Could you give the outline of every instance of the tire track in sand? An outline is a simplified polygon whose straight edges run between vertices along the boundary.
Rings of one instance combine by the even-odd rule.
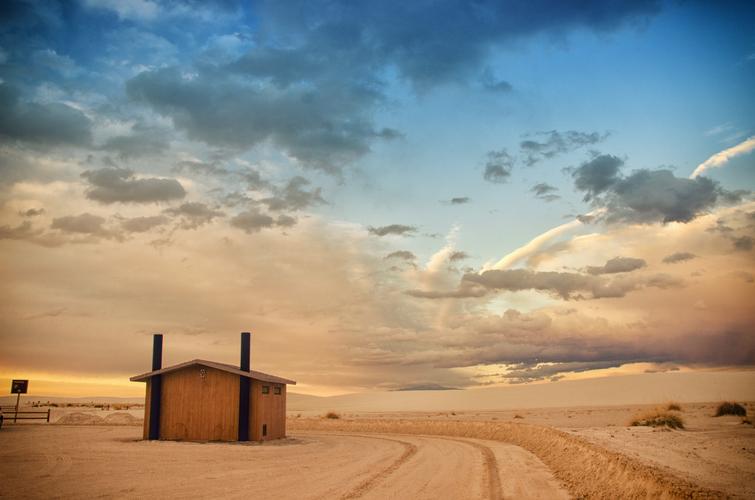
[[[488,492],[488,498],[491,500],[502,500],[503,496],[496,456],[492,450],[487,446],[474,442],[461,439],[449,438],[437,436],[431,436],[433,437],[461,443],[471,446],[481,452],[483,459],[483,467],[482,490]]]
[[[350,434],[343,434],[348,435],[393,442],[401,444],[404,448],[402,455],[387,467],[368,478],[353,489],[341,497],[342,500],[353,499],[361,497],[372,489],[383,480],[399,468],[417,453],[417,446],[408,442],[399,440],[373,436]]]

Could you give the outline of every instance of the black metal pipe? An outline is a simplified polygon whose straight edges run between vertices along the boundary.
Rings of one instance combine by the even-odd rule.
[[[240,374],[239,410],[238,417],[238,441],[249,441],[250,395],[251,382],[249,378]],[[251,335],[249,332],[241,332],[240,370],[250,372],[250,357]]]
[[[149,440],[158,440],[160,437],[160,417],[161,395],[161,375],[153,375],[150,379],[150,401],[149,424]],[[162,363],[162,354],[163,338],[162,334],[155,334],[153,337],[153,348],[152,371],[160,370]]]

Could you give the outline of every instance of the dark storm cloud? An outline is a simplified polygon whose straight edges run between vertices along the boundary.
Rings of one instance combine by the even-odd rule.
[[[488,270],[479,274],[469,273],[464,276],[460,290],[464,289],[464,282],[480,285],[491,290],[519,291],[528,290],[534,290],[546,292],[566,300],[594,298],[614,298],[623,297],[628,293],[643,287],[670,288],[682,286],[683,282],[673,277],[663,274],[658,274],[647,277],[639,277],[623,276],[610,279],[598,275],[567,272],[541,272],[523,269],[513,270]]]
[[[137,179],[132,170],[123,168],[104,168],[97,170],[84,171],[81,176],[89,182],[91,186],[86,193],[87,198],[106,204],[119,202],[126,203],[146,203],[170,201],[183,198],[186,194],[182,185],[176,179],[147,178]]]
[[[376,140],[389,140],[402,136],[399,131],[374,125],[374,112],[385,99],[386,73],[395,72],[420,92],[447,82],[469,82],[482,76],[487,88],[508,92],[510,83],[485,75],[486,62],[493,47],[545,32],[562,35],[575,28],[606,32],[655,14],[659,9],[657,1],[606,4],[596,1],[576,5],[558,4],[480,2],[473,5],[460,1],[421,3],[406,2],[358,2],[318,0],[283,4],[263,1],[254,5],[255,47],[229,63],[227,58],[198,59],[192,67],[167,67],[143,72],[126,83],[129,96],[167,117],[191,138],[222,147],[247,149],[268,141],[306,166],[338,174],[344,166],[367,154]],[[506,175],[494,167],[488,177],[499,181]]]
[[[553,193],[559,189],[547,183],[537,183],[529,190],[534,193],[536,197],[547,202],[555,201],[561,197]]]
[[[532,364],[522,363],[507,372],[498,375],[500,378],[505,379],[510,383],[519,384],[542,380],[556,376],[563,373],[580,373],[593,370],[619,367],[627,361],[610,361],[576,362],[568,362],[549,364]]]
[[[588,145],[594,145],[604,140],[608,137],[608,133],[600,134],[596,132],[588,133],[570,130],[565,132],[560,132],[554,130],[547,132],[541,132],[535,135],[547,137],[544,141],[539,141],[530,139],[520,142],[520,152],[525,157],[524,162],[527,166],[531,166],[541,161],[554,158],[559,155],[567,153]]]
[[[490,151],[487,155],[488,159],[486,163],[483,178],[492,183],[505,183],[510,176],[515,160],[505,149],[497,151]]]
[[[596,275],[621,273],[630,272],[645,267],[647,263],[643,259],[623,257],[617,257],[607,261],[605,265],[601,266],[588,266],[586,270],[588,274]]]
[[[697,257],[695,254],[688,252],[677,252],[664,257],[662,260],[663,263],[676,263],[686,261],[693,259]]]
[[[232,72],[220,70],[200,74],[193,79],[185,79],[177,68],[166,68],[142,73],[127,83],[128,94],[134,100],[145,103],[164,116],[171,117],[175,127],[186,132],[189,137],[216,146],[245,150],[266,141],[270,141],[306,166],[320,169],[332,173],[338,173],[342,167],[367,153],[374,139],[391,139],[393,135],[374,128],[367,114],[382,98],[378,92],[366,85],[329,82],[319,83],[315,88],[300,86],[283,89],[239,77]]]
[[[184,229],[195,229],[205,224],[209,223],[215,218],[226,215],[221,211],[210,208],[206,204],[198,202],[188,202],[176,207],[164,210],[164,213],[180,218],[180,227]]]
[[[370,226],[367,228],[369,233],[373,234],[380,237],[388,235],[410,235],[417,231],[417,227],[399,224],[391,224],[391,225],[376,227]]]
[[[19,141],[42,146],[53,146],[62,145],[85,146],[91,143],[91,120],[79,110],[62,103],[40,103],[23,101],[18,91],[5,83],[0,83],[0,138],[4,142],[14,142]]]
[[[405,250],[400,250],[391,253],[386,256],[385,259],[400,259],[410,261],[416,260],[416,255],[409,251]]]
[[[259,200],[268,206],[268,209],[275,211],[288,210],[302,210],[314,205],[326,203],[321,194],[321,189],[317,188],[310,190],[302,189],[311,182],[305,178],[300,176],[296,176],[290,180],[283,188],[274,188],[274,196]]]

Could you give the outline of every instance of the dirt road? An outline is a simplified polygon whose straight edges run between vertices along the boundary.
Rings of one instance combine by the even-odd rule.
[[[150,497],[296,498],[327,499],[335,498],[396,499],[446,498],[461,499],[538,498],[556,499],[569,497],[549,471],[535,456],[519,447],[495,441],[427,436],[317,432],[295,432],[285,441],[261,445],[208,443],[140,442],[141,429],[137,427],[53,426],[28,426],[7,427],[0,434],[0,497],[14,498]]]

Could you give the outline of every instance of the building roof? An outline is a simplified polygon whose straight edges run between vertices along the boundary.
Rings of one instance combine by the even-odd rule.
[[[201,365],[238,375],[265,382],[295,385],[295,381],[256,371],[242,371],[237,367],[232,365],[199,359],[195,359],[186,362],[131,377],[129,381],[146,382],[151,376],[172,372],[193,365]]]

